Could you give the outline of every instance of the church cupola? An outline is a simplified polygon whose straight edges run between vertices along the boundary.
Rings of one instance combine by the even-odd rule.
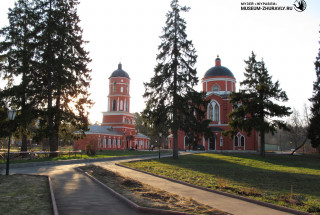
[[[221,58],[220,60],[219,55],[217,55],[217,57],[215,61],[215,66],[221,66]]]
[[[215,60],[215,66],[210,68],[205,74],[203,78],[202,79],[203,87],[203,91],[208,93],[206,94],[211,94],[213,93],[223,95],[228,94],[235,91],[235,88],[236,80],[233,74],[228,68],[221,65],[221,60],[219,56],[218,54]]]
[[[113,72],[109,78],[118,77],[122,77],[130,79],[130,78],[127,72],[126,72],[122,69],[122,65],[120,62],[118,65],[118,69]]]

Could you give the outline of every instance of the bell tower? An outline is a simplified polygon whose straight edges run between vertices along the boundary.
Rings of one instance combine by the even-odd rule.
[[[109,78],[109,85],[108,106],[108,111],[111,112],[130,112],[130,91],[129,93],[130,85],[130,78],[128,74],[124,71],[122,69],[122,65],[120,62],[118,65],[118,69],[114,71],[110,77]]]
[[[134,135],[134,120],[133,122],[134,114],[130,114],[130,78],[127,72],[122,69],[122,65],[120,62],[118,65],[118,69],[113,72],[109,78],[109,88],[108,103],[107,112],[103,112],[102,126],[111,126],[115,130],[122,133],[122,132],[126,131],[126,133],[130,135]]]

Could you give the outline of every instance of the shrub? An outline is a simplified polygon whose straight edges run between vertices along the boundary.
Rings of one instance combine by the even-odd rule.
[[[96,148],[92,145],[91,144],[87,144],[85,147],[85,151],[87,155],[96,155]]]

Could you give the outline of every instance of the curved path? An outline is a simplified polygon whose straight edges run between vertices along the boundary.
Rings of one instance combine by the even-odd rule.
[[[52,180],[53,188],[56,199],[58,210],[60,215],[69,214],[67,215],[78,214],[92,214],[96,215],[105,214],[142,214],[117,199],[111,194],[103,189],[86,176],[76,171],[75,168],[86,163],[80,164],[72,164],[45,166],[18,168],[14,168],[14,164],[11,167],[10,173],[35,174],[49,175]],[[144,158],[126,159],[117,160],[113,158],[108,161],[92,162],[90,163],[118,172],[123,175],[133,178],[142,182],[161,189],[187,197],[191,197],[195,200],[226,212],[236,215],[284,215],[289,213],[284,212],[241,200],[210,192],[194,188],[157,177],[142,173],[115,165],[114,163],[132,160],[149,159],[145,157]]]
[[[117,215],[121,214],[126,215],[132,214],[134,215],[141,214],[146,214],[137,211],[118,199],[112,194],[104,189],[89,178],[83,174],[75,170],[75,167],[83,165],[84,164],[74,164],[70,165],[60,165],[52,166],[32,167],[12,169],[11,173],[33,174],[48,175],[51,177],[52,185],[57,205],[59,215],[86,215],[90,214],[99,215],[106,215],[104,214]]]

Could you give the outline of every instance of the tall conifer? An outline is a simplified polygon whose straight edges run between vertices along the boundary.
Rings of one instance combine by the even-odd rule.
[[[83,44],[87,42],[82,39],[82,30],[79,26],[80,19],[77,14],[77,10],[78,0],[66,0],[62,1],[56,0],[18,0],[13,10],[9,10],[9,19],[10,25],[0,31],[1,35],[6,38],[0,44],[0,57],[1,62],[0,67],[1,73],[8,82],[6,89],[0,92],[6,98],[10,97],[11,102],[19,109],[19,121],[24,129],[28,123],[35,119],[39,120],[38,133],[42,133],[41,137],[46,137],[49,139],[50,151],[54,151],[58,150],[58,142],[61,125],[66,124],[70,124],[77,130],[85,131],[88,126],[88,109],[93,104],[89,97],[88,88],[91,80],[90,71],[86,66],[91,60],[88,56],[88,52],[84,51]],[[16,82],[20,84],[12,84]]]
[[[91,60],[88,56],[88,52],[84,51],[83,44],[87,42],[82,39],[82,30],[79,25],[80,20],[77,14],[77,5],[80,3],[76,0],[67,0],[63,1],[53,0],[42,1],[42,9],[46,12],[43,21],[43,32],[41,40],[43,47],[41,58],[41,79],[44,90],[42,95],[47,107],[44,111],[44,117],[42,121],[45,125],[46,130],[49,139],[50,151],[56,151],[58,147],[59,130],[62,123],[71,123],[76,129],[84,131],[88,128],[88,108],[93,104],[89,97],[88,89],[91,80],[90,71],[86,66]]]
[[[313,94],[312,98],[308,99],[312,102],[311,111],[312,115],[310,119],[310,124],[308,130],[308,137],[311,141],[312,146],[315,147],[319,147],[320,145],[320,50],[319,48],[319,52],[315,62],[316,78],[317,76],[316,80],[313,85]]]
[[[249,136],[253,130],[258,131],[260,136],[260,153],[263,157],[265,154],[265,134],[270,132],[273,134],[276,130],[276,128],[287,129],[286,124],[279,118],[291,115],[290,108],[276,103],[273,101],[287,101],[288,99],[286,93],[281,89],[278,80],[274,84],[272,81],[272,77],[270,76],[263,60],[259,61],[256,60],[256,56],[253,51],[248,61],[244,61],[247,65],[244,72],[245,80],[239,83],[243,88],[238,92],[233,92],[230,96],[233,110],[229,115],[231,120],[229,124],[231,130],[224,133],[233,136],[240,130],[247,132]]]
[[[40,17],[39,11],[34,1],[26,0],[18,0],[12,9],[9,9],[8,17],[10,25],[0,30],[0,35],[4,38],[0,43],[0,69],[3,79],[7,81],[7,84],[5,89],[1,91],[1,98],[10,101],[10,105],[13,106],[19,110],[16,121],[19,122],[19,129],[22,139],[21,151],[27,151],[27,135],[30,134],[28,127],[37,117],[36,110],[39,101],[36,90],[39,86],[38,80],[37,69],[36,70],[38,64],[36,54],[36,50],[38,50],[38,42],[37,35],[39,31],[37,24]],[[22,80],[17,83],[13,81],[18,79]]]
[[[191,137],[195,138],[205,131],[209,133],[208,125],[208,121],[204,120],[204,112],[203,107],[206,107],[205,94],[196,92],[193,88],[198,84],[197,72],[194,67],[197,57],[196,52],[191,41],[187,39],[186,28],[186,21],[180,16],[180,12],[188,12],[189,8],[184,6],[180,6],[178,0],[171,0],[171,9],[166,15],[166,25],[163,29],[163,35],[160,37],[162,41],[159,47],[159,53],[157,57],[158,64],[155,68],[155,72],[154,76],[149,83],[145,83],[146,90],[144,96],[147,100],[147,105],[144,111],[144,115],[154,126],[165,125],[172,131],[174,137],[173,158],[178,158],[178,130],[180,129],[184,131]]]

